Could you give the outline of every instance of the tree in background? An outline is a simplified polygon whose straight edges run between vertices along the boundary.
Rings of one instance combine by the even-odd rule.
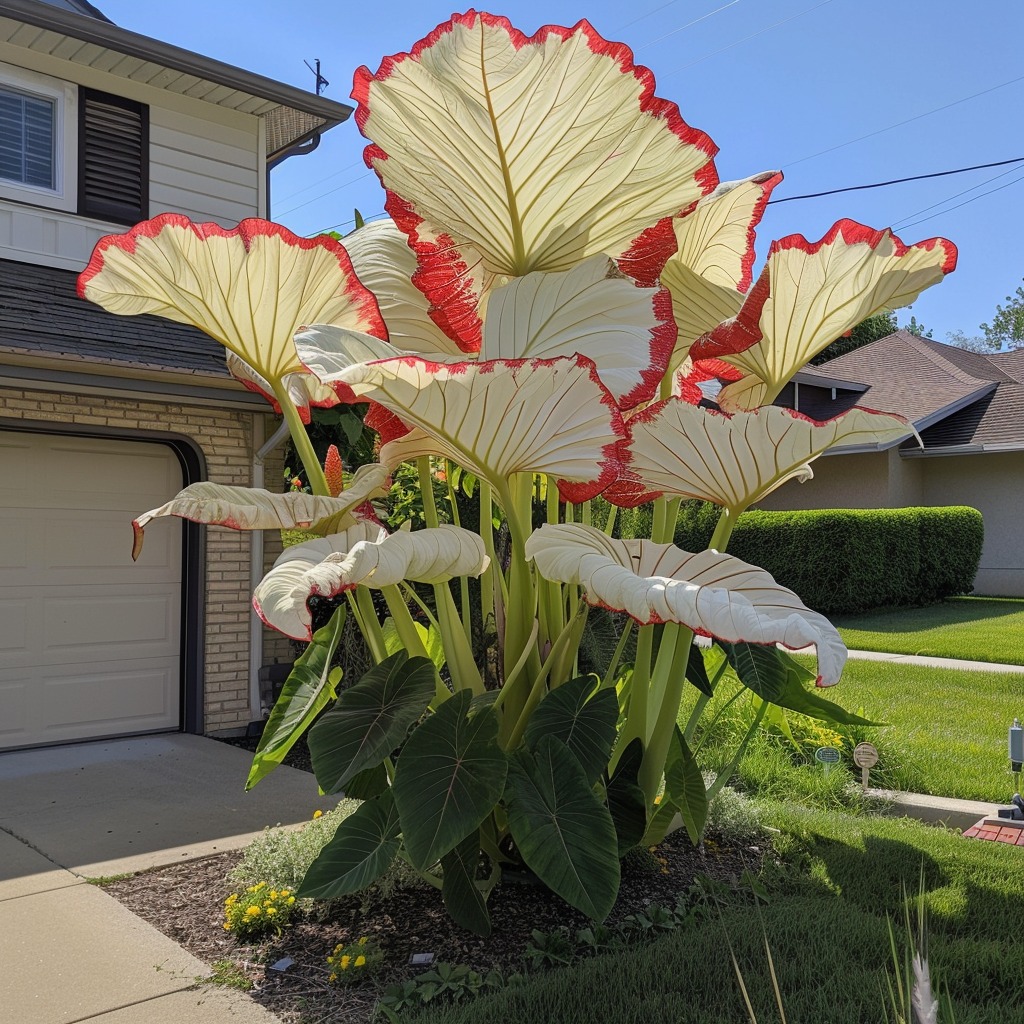
[[[902,329],[915,336],[927,339],[933,339],[933,332],[917,321],[915,316],[911,315],[910,320],[902,328]]]
[[[893,333],[899,329],[895,312],[883,310],[869,317],[857,325],[847,334],[837,339],[810,361],[812,365],[819,365]]]
[[[973,352],[990,353],[1024,347],[1024,287],[1018,286],[1014,294],[1006,296],[1006,305],[997,305],[995,315],[990,323],[981,323],[980,328],[982,334],[970,336],[959,330],[947,334],[947,342]]]

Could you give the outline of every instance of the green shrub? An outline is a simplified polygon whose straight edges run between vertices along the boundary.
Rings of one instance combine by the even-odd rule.
[[[259,937],[272,931],[279,935],[287,924],[295,908],[296,900],[293,888],[287,887],[277,888],[263,881],[246,887],[241,893],[233,892],[224,902],[225,913],[224,930],[232,932],[242,940]]]
[[[795,591],[808,606],[827,614],[849,613],[878,608],[927,604],[971,590],[980,559],[983,536],[982,516],[976,509],[958,506],[938,508],[773,511],[751,510],[740,516],[728,547],[729,553],[769,571],[779,583]],[[699,551],[708,546],[721,510],[711,503],[692,501],[682,503],[675,532],[675,543],[686,550]],[[650,535],[650,507],[644,506],[620,512],[619,529],[623,537]]]

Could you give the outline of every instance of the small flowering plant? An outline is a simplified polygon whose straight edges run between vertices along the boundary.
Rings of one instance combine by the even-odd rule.
[[[300,894],[330,899],[371,886],[399,856],[436,885],[458,924],[485,935],[491,926],[486,899],[506,868],[528,870],[578,910],[603,921],[617,898],[623,854],[657,842],[679,821],[698,839],[708,812],[703,774],[677,722],[685,688],[696,686],[699,716],[728,667],[764,702],[834,722],[862,722],[813,691],[838,682],[847,653],[836,628],[764,571],[725,553],[737,516],[789,479],[807,480],[813,461],[834,445],[894,445],[915,434],[904,418],[857,408],[821,423],[773,404],[802,365],[868,316],[907,304],[956,267],[956,249],[943,238],[905,244],[891,232],[840,219],[817,242],[793,234],[773,242],[755,273],[755,233],[779,172],[720,182],[711,137],[686,123],[625,45],[603,39],[587,21],[525,35],[502,17],[470,10],[438,26],[410,49],[355,73],[356,123],[370,142],[363,156],[383,184],[389,217],[344,237],[304,239],[266,221],[246,220],[231,230],[168,213],[100,242],[79,281],[79,293],[116,314],[158,314],[199,327],[226,346],[230,371],[284,415],[309,490],[285,493],[199,482],[134,521],[137,553],[148,522],[168,515],[235,529],[309,530],[312,538],[288,548],[257,588],[253,605],[268,626],[309,643],[267,723],[247,784],[259,782],[307,728],[319,787],[365,799],[308,871]],[[311,407],[369,402],[366,423],[379,433],[379,460],[348,477],[319,464],[305,430]],[[708,551],[688,552],[672,544],[679,507],[687,498],[714,502],[722,511]],[[331,664],[347,615],[356,621],[377,664],[339,695]],[[627,623],[598,674],[580,672],[588,618],[607,609]],[[410,475],[423,516],[415,525],[381,521],[374,505],[394,474]],[[648,502],[655,508],[649,539],[617,536],[615,510]],[[460,523],[455,484],[479,505],[474,531]],[[817,671],[809,673],[779,648],[816,650]],[[313,605],[335,601],[335,613],[314,634]],[[596,517],[590,503],[599,496],[612,505],[611,517]],[[712,408],[700,384],[721,384]],[[703,654],[694,637],[714,638],[717,649]]]
[[[384,960],[384,954],[377,943],[364,936],[352,943],[339,943],[325,959],[329,970],[328,979],[330,983],[345,986],[359,982],[373,975]]]
[[[232,892],[225,901],[225,918],[223,928],[243,940],[259,937],[271,931],[280,934],[289,921],[296,905],[295,890],[289,887],[273,888],[266,881],[247,887],[243,893]]]

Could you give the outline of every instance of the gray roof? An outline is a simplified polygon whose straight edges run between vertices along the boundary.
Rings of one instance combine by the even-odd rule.
[[[98,13],[81,13],[88,5],[73,1],[53,3],[42,0],[0,0],[0,40],[40,54],[57,56],[140,83],[159,83],[162,89],[261,117],[266,125],[266,154],[269,160],[280,159],[290,148],[327,130],[347,119],[353,110],[350,106],[119,27]]]
[[[857,405],[908,417],[920,432],[927,451],[966,447],[990,450],[1024,447],[1024,350],[993,354],[976,353],[899,331],[820,365],[817,370],[868,384],[867,391],[857,397]]]
[[[85,0],[42,0],[40,1],[62,9],[72,11],[86,16],[93,17],[112,24],[114,23],[93,5]]]
[[[116,316],[77,296],[75,272],[0,259],[0,360],[4,353],[47,358],[55,363],[96,364],[144,370],[171,371],[207,379],[206,384],[221,382],[231,385],[222,347],[197,329],[153,316]]]

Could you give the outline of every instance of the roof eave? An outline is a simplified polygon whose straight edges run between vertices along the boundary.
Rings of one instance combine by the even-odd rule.
[[[352,107],[205,56],[122,28],[116,25],[32,0],[0,0],[0,17],[9,17],[43,29],[57,32],[143,60],[161,64],[169,69],[194,76],[323,118],[325,130],[347,119],[353,111]]]

